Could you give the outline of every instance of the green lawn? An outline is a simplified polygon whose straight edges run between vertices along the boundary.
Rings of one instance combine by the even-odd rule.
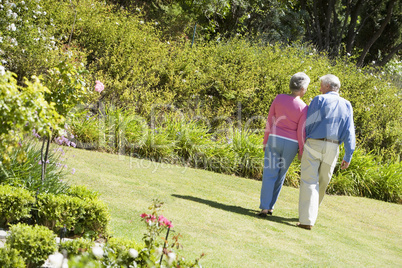
[[[312,231],[305,230],[295,227],[298,220],[298,189],[288,187],[284,187],[277,203],[273,216],[263,219],[254,216],[258,209],[261,182],[234,176],[222,175],[207,171],[156,163],[144,160],[122,156],[75,149],[69,149],[67,163],[70,169],[75,168],[77,173],[69,176],[69,183],[84,185],[101,193],[101,199],[107,203],[112,217],[110,227],[112,234],[117,237],[131,238],[140,241],[145,230],[145,226],[140,220],[140,214],[146,212],[153,199],[158,198],[165,203],[162,214],[174,223],[174,234],[181,234],[182,253],[189,259],[194,259],[202,253],[207,254],[200,263],[205,267],[364,267],[402,267],[402,206],[370,199],[342,196],[326,196],[320,209],[317,222]]]

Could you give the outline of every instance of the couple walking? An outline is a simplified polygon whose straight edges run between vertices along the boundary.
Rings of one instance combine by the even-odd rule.
[[[321,85],[320,90],[322,94],[315,97],[308,107],[301,99],[305,94],[311,79],[304,73],[295,73],[290,80],[290,86],[291,94],[281,94],[277,96],[271,105],[268,116],[263,143],[265,152],[260,204],[261,211],[258,215],[263,217],[272,214],[289,166],[299,150],[298,156],[301,161],[301,172],[299,202],[299,222],[297,226],[309,230],[314,226],[318,213],[318,208],[321,203],[337,162],[340,144],[344,143],[345,155],[341,164],[341,169],[348,168],[355,146],[355,136],[352,107],[350,102],[339,96],[340,82],[338,77],[330,74],[320,77]]]

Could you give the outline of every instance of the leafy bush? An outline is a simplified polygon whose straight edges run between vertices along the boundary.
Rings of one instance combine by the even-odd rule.
[[[240,131],[236,129],[233,135],[233,148],[238,158],[238,167],[236,170],[238,175],[251,178],[261,178],[262,176],[263,163],[264,153],[262,146],[262,139],[261,135],[257,135],[253,133],[248,133],[245,131]]]
[[[0,185],[0,227],[7,227],[9,223],[30,217],[30,212],[33,204],[35,200],[32,196],[30,192],[24,189],[10,186],[6,185]]]
[[[73,117],[68,117],[68,123],[69,131],[74,135],[76,142],[78,148],[91,149],[99,149],[101,145],[100,141],[103,137],[104,131],[99,124],[98,115],[92,115],[89,111],[85,110],[84,112],[78,113]]]
[[[32,82],[26,79],[24,82],[27,87],[22,87],[18,85],[14,74],[8,71],[3,74],[0,73],[0,112],[2,115],[2,122],[0,126],[0,165],[7,165],[10,161],[10,153],[19,146],[19,142],[24,138],[24,135],[29,133],[34,129],[41,135],[48,134],[50,129],[59,130],[59,124],[64,120],[56,111],[53,104],[47,103],[43,95],[49,90],[40,83],[38,78],[34,78]],[[21,151],[16,157],[17,162],[22,162],[26,159],[26,155]]]
[[[23,77],[29,77],[40,74],[55,62],[58,54],[57,40],[53,34],[56,28],[42,4],[35,0],[17,0],[12,2],[4,1],[0,12],[0,30],[2,43],[0,41],[0,56],[7,69],[18,74],[19,81],[23,81]]]
[[[89,252],[91,249],[95,244],[93,241],[86,239],[82,238],[78,238],[78,239],[63,241],[59,244],[58,249],[59,247],[59,252],[63,252],[63,250],[66,250],[68,258],[81,254],[85,252]]]
[[[49,255],[55,252],[57,248],[55,237],[52,231],[43,226],[35,225],[37,226],[30,226],[23,224],[18,224],[10,227],[10,234],[6,240],[6,246],[18,250],[25,261],[28,268],[41,266],[45,262]]]
[[[402,171],[402,162],[401,161],[393,163],[391,162],[380,165],[379,171],[376,177],[376,194],[374,198],[385,201],[389,202],[393,202],[401,204],[402,202],[402,181],[401,177]]]
[[[0,267],[7,268],[25,268],[26,266],[23,257],[19,254],[18,250],[12,248],[6,247],[0,247]]]
[[[340,171],[339,162],[336,168],[332,179],[327,190],[328,193],[335,194],[358,196],[362,196],[390,202],[401,203],[402,201],[402,181],[400,176],[402,169],[402,162],[399,161],[395,162],[390,161],[381,163],[373,153],[365,153],[363,149],[357,148],[353,156],[352,160],[348,169]],[[342,159],[344,152],[344,148],[342,147],[339,159]]]
[[[93,238],[95,237],[107,235],[107,227],[110,216],[106,205],[101,201],[96,198],[90,198],[82,199],[77,197],[65,195],[55,195],[43,193],[43,194],[38,195],[37,201],[38,213],[38,224],[45,226],[54,231],[57,232],[65,225],[68,230],[73,230],[73,233],[77,235],[82,235]]]
[[[78,185],[72,185],[67,191],[66,193],[67,195],[77,197],[83,200],[89,199],[93,200],[98,198],[99,197],[99,193],[95,191],[90,190],[84,186]]]

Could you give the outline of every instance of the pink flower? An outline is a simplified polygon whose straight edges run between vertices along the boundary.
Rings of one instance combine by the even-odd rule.
[[[158,221],[160,225],[164,225],[170,228],[174,227],[173,226],[169,220],[164,217],[165,216],[160,215],[158,219]]]
[[[140,218],[144,218],[148,217],[148,214],[144,213],[140,215],[142,217]]]
[[[104,87],[103,83],[98,80],[96,80],[95,85],[95,91],[96,91],[100,93],[104,90]]]

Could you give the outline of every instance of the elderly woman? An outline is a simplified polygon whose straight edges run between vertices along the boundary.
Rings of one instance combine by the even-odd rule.
[[[304,95],[310,82],[310,78],[304,73],[300,72],[293,75],[290,80],[290,94],[283,94],[277,95],[270,107],[266,125],[263,144],[265,153],[263,175],[260,202],[260,206],[261,212],[257,214],[264,218],[267,214],[272,215],[273,210],[283,184],[286,174],[291,163],[299,150],[299,160],[303,152],[303,148],[305,139],[305,124],[307,112],[307,105],[301,99]]]

